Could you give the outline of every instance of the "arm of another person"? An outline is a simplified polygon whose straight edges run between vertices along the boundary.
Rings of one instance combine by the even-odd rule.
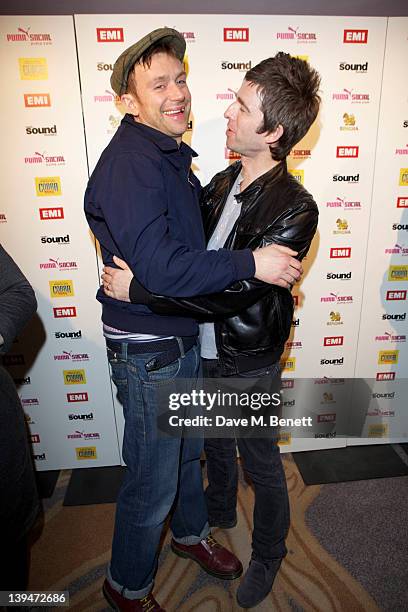
[[[187,316],[193,316],[201,320],[210,320],[216,317],[229,317],[249,307],[270,291],[271,285],[254,279],[234,283],[223,292],[180,299],[168,297],[150,293],[134,278],[124,262],[116,260],[116,264],[120,266],[122,270],[106,268],[103,277],[106,294],[119,299],[126,299],[136,303],[142,303],[148,305],[153,312],[160,314]],[[281,268],[277,275],[275,284],[287,288],[299,279],[302,271],[300,264],[296,259],[299,268],[288,267],[287,261],[289,252],[296,255],[296,251],[289,251],[289,247],[298,249],[298,256],[301,260],[306,254],[309,248],[317,227],[318,213],[316,204],[312,203],[289,211],[270,231],[266,232],[263,238],[263,245],[275,245],[277,270]]]
[[[37,305],[35,294],[30,284],[17,265],[0,244],[0,352],[4,353],[8,351],[17,335],[21,332],[24,327],[36,311]]]

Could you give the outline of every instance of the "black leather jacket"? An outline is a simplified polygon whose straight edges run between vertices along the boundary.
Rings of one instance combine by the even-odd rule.
[[[218,357],[224,375],[233,375],[267,366],[279,360],[290,332],[293,315],[293,299],[289,290],[253,279],[237,282],[221,293],[185,298],[171,298],[145,292],[135,280],[131,283],[130,298],[132,302],[145,302],[155,313],[193,316],[199,320],[214,320]],[[257,179],[236,197],[241,203],[241,212],[224,246],[229,249],[258,248],[273,244],[285,245],[297,251],[300,260],[306,255],[317,227],[319,209],[310,194],[288,172],[284,161]],[[203,220],[207,241],[216,227],[229,193],[241,169],[241,162],[237,162],[225,170],[217,174],[203,191],[201,201]]]

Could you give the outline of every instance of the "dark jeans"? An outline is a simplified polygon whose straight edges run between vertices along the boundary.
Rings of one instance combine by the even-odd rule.
[[[195,388],[201,375],[199,349],[197,345],[172,363],[153,371],[146,371],[145,364],[153,358],[155,354],[128,354],[126,341],[121,343],[121,353],[113,352],[111,342],[107,340],[108,354],[113,380],[118,390],[118,396],[124,410],[125,424],[122,454],[127,466],[126,474],[117,501],[111,563],[107,574],[112,587],[130,599],[142,598],[150,592],[157,567],[159,542],[165,520],[173,506],[174,510],[170,525],[174,538],[184,544],[197,544],[209,534],[208,517],[204,495],[200,460],[203,444],[202,438],[159,437],[157,429],[157,419],[159,408],[159,391],[171,392],[176,379],[183,379],[191,389]]]
[[[204,444],[207,460],[207,472],[209,484],[206,490],[206,497],[210,524],[233,521],[236,517],[236,509],[238,480],[236,446],[237,444],[245,473],[251,478],[255,492],[255,502],[253,520],[252,548],[254,558],[267,560],[284,557],[287,552],[285,541],[289,527],[290,517],[289,502],[285,475],[278,446],[275,440],[249,437],[236,439],[232,438],[206,439]],[[203,359],[203,378],[222,378],[221,372],[217,361]],[[280,376],[279,363],[274,365],[261,371],[246,373],[245,377]]]

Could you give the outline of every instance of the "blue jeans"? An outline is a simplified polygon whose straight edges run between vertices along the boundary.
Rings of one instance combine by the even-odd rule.
[[[112,343],[107,339],[108,357],[114,382],[124,411],[125,425],[122,453],[127,469],[117,502],[111,561],[108,576],[111,585],[125,597],[132,599],[142,598],[150,592],[157,567],[160,539],[164,523],[172,507],[174,508],[170,524],[175,540],[185,544],[196,544],[209,533],[208,517],[203,489],[200,458],[203,447],[203,439],[190,439],[157,437],[158,391],[168,387],[170,394],[175,378],[187,379],[191,389],[197,385],[200,369],[199,346],[195,346],[182,357],[168,365],[156,370],[147,372],[144,365],[158,353],[138,354],[128,354],[126,341],[121,343],[122,354],[112,351]]]
[[[256,559],[270,560],[284,557],[287,553],[285,542],[289,526],[290,518],[289,502],[285,475],[278,445],[272,438],[225,438],[205,439],[205,450],[207,461],[207,473],[209,484],[206,490],[207,506],[211,524],[226,523],[233,522],[236,518],[238,479],[236,445],[238,447],[244,471],[251,479],[255,494],[252,541],[252,556]],[[222,378],[221,370],[216,360],[203,360],[203,375],[207,378]],[[259,371],[254,371],[241,376],[249,377],[255,379],[266,375],[271,377],[280,375],[279,363]]]

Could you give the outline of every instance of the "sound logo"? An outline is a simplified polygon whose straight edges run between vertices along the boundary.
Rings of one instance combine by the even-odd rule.
[[[292,441],[292,434],[289,432],[284,432],[280,431],[278,434],[278,442],[277,442],[279,446],[284,446],[291,445]]]
[[[51,298],[57,298],[74,296],[73,280],[53,280],[49,281],[50,293]]]
[[[361,93],[353,93],[353,89],[349,90],[344,87],[342,92],[336,92],[332,94],[332,99],[335,100],[345,101],[353,103],[365,104],[370,102],[370,98],[369,94]]]
[[[330,319],[326,324],[329,326],[332,326],[343,325],[343,321],[341,320],[341,316],[339,312],[335,311],[331,311],[329,315]]]
[[[333,234],[335,235],[342,234],[349,234],[352,232],[349,228],[347,220],[339,218],[336,220],[337,230],[333,230]]]
[[[86,379],[85,370],[82,369],[78,370],[63,370],[64,385],[69,385],[86,384]]]
[[[399,281],[403,282],[408,281],[408,265],[391,265],[388,269],[388,281]]]
[[[241,155],[225,147],[224,151],[224,155],[225,159],[233,160],[237,160],[241,159]]]
[[[30,42],[32,46],[37,46],[41,45],[44,46],[48,46],[52,44],[52,39],[50,33],[30,33],[30,26],[25,29],[18,27],[17,29],[17,33],[12,33],[6,34],[6,42]]]
[[[386,248],[384,252],[385,254],[396,255],[407,256],[408,254],[408,247],[406,247],[402,245],[394,244],[396,245],[392,248]]]
[[[369,425],[368,430],[368,437],[371,438],[383,438],[388,437],[388,431],[389,427],[388,424],[382,423],[380,424],[373,424]]]
[[[345,29],[343,32],[343,43],[350,44],[367,44],[368,40],[368,30],[364,29]]]
[[[295,371],[296,367],[296,359],[295,357],[291,357],[281,361],[281,365],[282,371]]]
[[[24,101],[25,107],[29,108],[42,107],[51,107],[51,99],[49,93],[31,93],[29,94],[24,94]]]
[[[251,69],[252,65],[251,59],[250,61],[246,62],[231,62],[225,61],[221,62],[221,69],[224,70],[237,70],[241,72],[245,72]]]
[[[387,351],[379,351],[378,356],[378,363],[379,365],[390,364],[394,365],[398,364],[399,350],[389,350]]]
[[[118,42],[124,42],[124,32],[123,28],[96,28],[97,42],[101,43]]]
[[[333,175],[333,182],[345,182],[351,184],[355,183],[354,184],[359,182],[359,173],[355,175],[341,175],[337,174]]]
[[[339,65],[339,70],[342,71],[348,71],[355,72],[359,74],[367,73],[368,69],[368,61],[363,64],[359,63],[349,64],[351,63],[341,62]]]
[[[64,212],[63,207],[52,207],[48,208],[41,208],[39,209],[40,219],[43,220],[52,220],[63,219],[64,217]]]
[[[402,168],[400,169],[399,180],[399,186],[408,186],[408,168]]]
[[[48,75],[47,60],[44,58],[19,58],[20,80],[48,80]]]
[[[347,147],[343,146],[337,146],[336,149],[336,158],[358,158],[359,154],[359,147],[357,146],[351,146]]]
[[[28,156],[24,158],[24,163],[27,164],[43,164],[43,163],[47,166],[58,166],[65,165],[65,161],[64,156],[60,155],[48,155],[46,151],[42,153],[36,151],[33,156]]]
[[[237,27],[232,28],[224,27],[223,32],[223,38],[224,42],[249,42],[249,27],[239,28],[235,28]]]
[[[98,62],[97,65],[97,70],[100,71],[113,71],[113,64],[110,64],[102,62]]]
[[[287,31],[283,32],[277,32],[276,38],[283,41],[287,40],[291,41],[296,40],[297,43],[317,43],[317,34],[310,32],[299,32],[299,26],[296,27],[288,26]]]
[[[295,169],[290,169],[289,172],[294,178],[296,180],[301,184],[304,185],[304,171],[302,168],[301,170]]]
[[[94,446],[90,447],[79,447],[75,448],[77,461],[78,460],[96,460],[97,458],[97,453],[96,448],[97,447]]]
[[[36,195],[39,197],[58,196],[62,195],[61,184],[61,180],[59,176],[54,177],[35,177]]]

